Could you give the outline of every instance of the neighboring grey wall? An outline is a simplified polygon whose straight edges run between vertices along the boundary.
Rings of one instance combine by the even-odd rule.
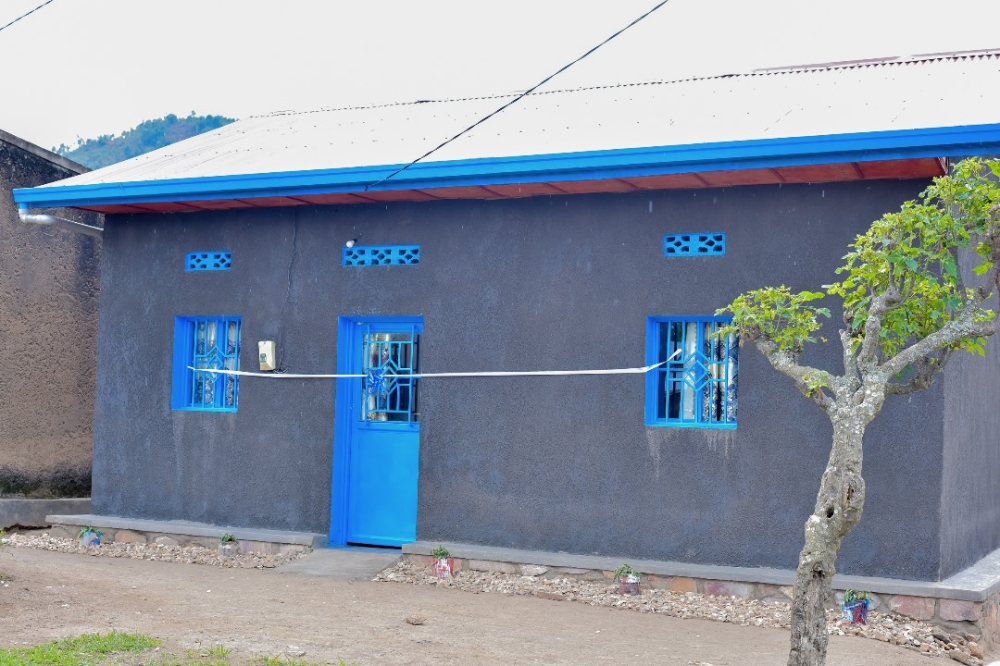
[[[282,367],[289,372],[330,372],[335,369],[338,315],[423,315],[422,366],[426,371],[459,371],[626,367],[644,364],[647,315],[709,314],[746,288],[783,283],[800,290],[829,282],[849,242],[875,218],[917,194],[925,182],[878,182],[475,201],[220,211],[191,214],[112,216],[105,234],[93,496],[96,513],[324,532],[328,531],[334,407],[333,382],[243,380],[236,415],[170,411],[172,324],[175,315],[241,314],[242,364],[253,367],[255,340],[277,339]],[[748,566],[794,567],[832,438],[829,421],[749,347],[741,357],[740,423],[736,432],[643,427],[644,385],[640,376],[442,380],[423,382],[418,535],[420,539]],[[939,388],[890,403],[869,429],[866,467],[869,500],[862,523],[844,544],[839,571],[932,580],[939,571],[939,516],[943,391]],[[421,265],[411,267],[342,268],[342,243],[361,232],[364,244],[421,244]],[[720,258],[665,259],[661,249],[665,232],[726,231],[729,254]],[[232,249],[232,271],[184,273],[185,252]],[[807,359],[839,371],[838,352],[831,344]]]
[[[88,171],[84,167],[0,131],[0,337],[0,358],[4,360],[3,378],[0,382],[0,495],[23,495],[31,497],[86,496],[90,490],[93,422],[100,241],[87,236],[20,223],[11,189],[37,186]],[[73,211],[53,211],[59,215],[100,226],[100,216]]]
[[[956,354],[949,363],[944,377],[945,391],[944,427],[945,439],[941,507],[941,578],[946,577],[968,566],[1000,546],[1000,357],[999,340],[989,339],[985,358],[963,352]],[[982,260],[970,252],[961,258],[962,275],[972,285],[978,280],[971,269]]]

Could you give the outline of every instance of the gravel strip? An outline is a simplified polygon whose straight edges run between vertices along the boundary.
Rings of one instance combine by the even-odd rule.
[[[183,547],[151,543],[103,543],[97,546],[85,547],[78,540],[55,537],[43,533],[39,535],[12,534],[0,539],[0,543],[19,548],[32,548],[60,552],[84,554],[94,556],[209,565],[233,568],[271,569],[301,557],[306,553],[295,553],[279,555],[266,555],[252,552],[224,557],[220,557],[216,549],[194,546]]]
[[[669,591],[644,587],[639,595],[618,594],[617,586],[605,582],[583,581],[572,577],[548,578],[494,572],[458,571],[453,578],[436,578],[424,567],[408,562],[401,562],[377,574],[373,581],[444,587],[476,593],[492,593],[538,597],[557,601],[566,600],[626,610],[656,613],[682,618],[700,618],[748,626],[789,629],[790,603],[773,600],[756,600]],[[301,557],[307,553],[269,555],[250,553],[220,557],[216,549],[194,546],[182,547],[151,543],[109,543],[87,548],[74,539],[53,537],[43,533],[39,535],[11,534],[0,540],[0,545],[106,557],[208,565],[235,568],[271,569]],[[828,633],[832,635],[856,635],[895,644],[933,656],[947,657],[969,666],[982,666],[983,651],[971,634],[959,634],[896,614],[869,612],[867,625],[854,625],[842,620],[838,611],[827,610]]]
[[[604,582],[578,580],[572,577],[548,578],[503,573],[462,570],[456,573],[454,578],[436,578],[424,567],[408,562],[402,562],[377,574],[373,581],[444,587],[476,593],[492,593],[540,597],[545,599],[575,601],[597,606],[662,614],[682,618],[698,618],[749,626],[789,629],[790,604],[782,601],[719,597],[693,593],[682,593],[644,587],[639,595],[619,595],[617,586]],[[973,636],[956,634],[929,624],[894,614],[869,612],[867,625],[854,625],[841,619],[839,611],[827,610],[828,631],[829,635],[856,635],[894,644],[935,656],[948,657],[969,666],[982,666],[983,652]]]

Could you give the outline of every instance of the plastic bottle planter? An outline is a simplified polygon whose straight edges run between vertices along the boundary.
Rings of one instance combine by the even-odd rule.
[[[615,579],[618,583],[619,588],[618,590],[619,594],[636,595],[640,594],[640,573],[627,564],[625,564],[615,570]]]
[[[220,558],[229,558],[239,554],[239,542],[233,535],[228,533],[222,535],[218,548],[218,554]]]
[[[633,575],[625,575],[619,579],[619,594],[638,595],[640,592],[640,577]]]
[[[842,604],[842,619],[853,624],[867,624],[867,619],[870,601],[868,599]]]
[[[88,526],[81,529],[78,535],[79,541],[81,545],[87,548],[97,546],[99,545],[102,535],[101,531]]]
[[[431,550],[431,555],[434,559],[431,566],[432,575],[438,578],[452,578],[454,571],[454,560],[443,546],[440,546]]]
[[[854,624],[867,624],[867,619],[870,603],[870,599],[866,592],[858,593],[852,590],[848,590],[845,594],[841,605],[842,613],[842,620]]]
[[[433,575],[438,578],[452,578],[454,570],[454,559],[450,557],[445,558],[436,558],[432,564],[431,570]]]

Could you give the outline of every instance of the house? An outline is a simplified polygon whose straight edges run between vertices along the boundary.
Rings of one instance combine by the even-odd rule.
[[[399,546],[415,540],[746,568],[793,569],[831,441],[830,421],[755,351],[711,336],[721,320],[713,313],[745,289],[783,283],[799,290],[830,282],[848,243],[881,215],[915,196],[955,158],[1000,151],[1000,55],[984,53],[823,66],[700,79],[535,93],[417,162],[413,162],[512,98],[508,96],[276,114],[250,118],[119,164],[13,194],[26,213],[62,207],[104,214],[93,475],[94,520],[196,521],[201,524],[320,534],[324,543]],[[1000,547],[1000,498],[993,489],[1000,467],[997,352],[985,359],[962,359],[932,390],[891,401],[868,431],[866,516],[844,545],[838,566],[848,574],[938,582]],[[809,362],[837,367],[833,346],[813,350]],[[618,374],[520,375],[516,372],[618,370]]]
[[[0,356],[5,362],[0,393],[0,499],[0,527],[43,524],[47,512],[88,509],[90,502],[35,502],[44,498],[87,498],[90,490],[96,363],[96,346],[100,244],[96,239],[54,228],[22,225],[10,191],[15,188],[33,187],[86,173],[88,168],[0,130],[0,324]],[[65,213],[93,224],[99,223],[99,214],[75,212]]]

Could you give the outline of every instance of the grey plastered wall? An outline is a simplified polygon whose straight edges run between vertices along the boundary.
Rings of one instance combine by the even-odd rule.
[[[966,567],[1000,546],[1000,352],[997,339],[988,339],[986,357],[958,352],[951,360],[945,374],[944,451],[941,508],[941,576],[945,577]],[[972,270],[982,259],[970,252],[963,255],[960,264],[963,276],[970,285],[980,281]],[[996,309],[996,295],[990,304]]]
[[[170,411],[171,324],[176,315],[239,314],[243,319],[241,363],[251,368],[257,339],[277,339],[281,366],[288,372],[331,372],[335,369],[338,315],[423,315],[422,365],[426,372],[627,367],[644,364],[647,315],[710,314],[744,289],[781,282],[799,290],[830,282],[848,243],[876,217],[918,193],[924,182],[884,182],[470,201],[225,211],[190,214],[111,216],[106,233],[100,328],[94,507],[97,513],[324,532],[328,530],[334,408],[334,384],[302,380],[242,380],[238,414]],[[523,548],[748,566],[794,567],[832,436],[827,418],[748,347],[741,359],[740,419],[737,431],[645,428],[641,376],[427,380],[423,381],[418,538]],[[844,544],[840,572],[931,579],[939,572],[939,515],[943,394],[941,387],[888,405],[868,433],[868,504],[863,522]],[[420,266],[345,268],[339,264],[343,242],[361,233],[363,244],[421,244]],[[665,232],[725,231],[729,253],[719,258],[665,259],[661,247]],[[186,251],[232,249],[234,266],[229,272],[183,273]],[[838,370],[838,351],[830,346],[805,359]]]
[[[96,349],[100,240],[83,235],[21,223],[11,189],[37,186],[85,172],[85,167],[0,131],[0,354],[4,364],[0,388],[0,494],[31,497],[86,496],[90,491]],[[101,216],[75,211],[46,211],[99,226]]]

